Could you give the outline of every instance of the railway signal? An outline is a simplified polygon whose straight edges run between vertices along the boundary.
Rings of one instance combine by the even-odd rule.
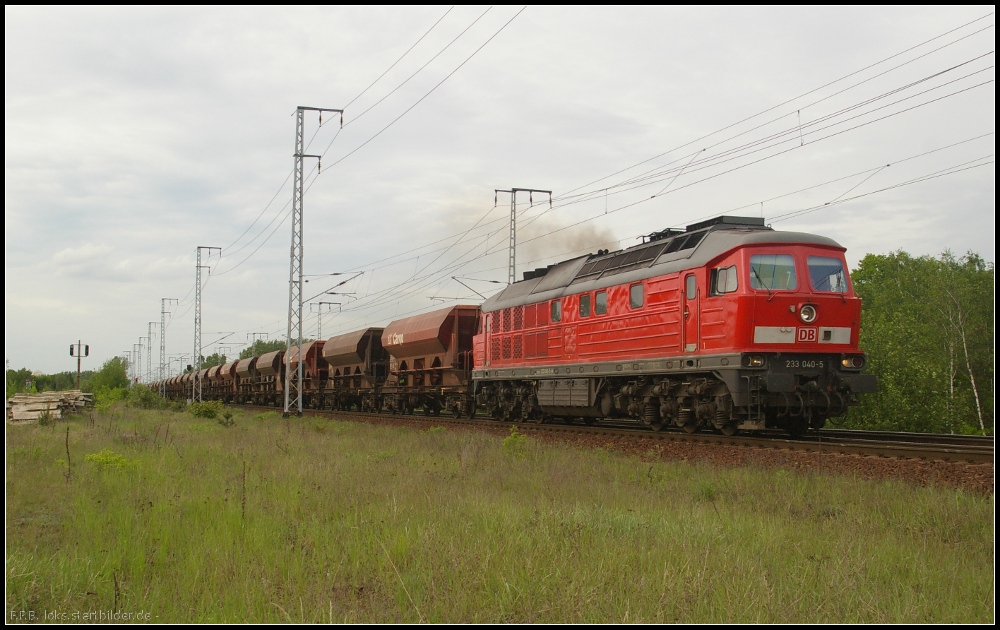
[[[77,389],[80,389],[81,372],[81,359],[84,357],[89,357],[89,345],[82,344],[81,340],[78,340],[77,344],[70,344],[70,356],[76,356],[78,364],[76,385]]]

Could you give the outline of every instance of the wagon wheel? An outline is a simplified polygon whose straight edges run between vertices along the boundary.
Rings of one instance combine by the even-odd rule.
[[[727,423],[720,428],[719,429],[720,433],[726,436],[731,436],[735,435],[737,431],[737,426],[733,423]]]
[[[648,425],[651,430],[655,432],[659,432],[662,431],[665,425],[664,421],[661,419],[652,422]]]
[[[682,428],[685,433],[692,434],[698,431],[698,425],[694,423],[685,424]]]

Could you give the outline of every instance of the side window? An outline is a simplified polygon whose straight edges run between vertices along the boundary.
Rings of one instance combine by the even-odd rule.
[[[713,269],[710,287],[710,295],[717,296],[728,293],[735,292],[738,288],[738,276],[735,265],[729,267]]]
[[[685,285],[685,289],[686,299],[694,299],[696,296],[696,279],[693,274],[686,277]]]
[[[642,284],[635,284],[630,286],[630,308],[634,309],[641,308],[644,302],[644,293]]]
[[[607,291],[601,291],[596,293],[595,298],[595,314],[602,315],[607,313]]]
[[[491,332],[491,330],[492,314],[487,314],[485,318],[486,320],[486,331],[487,333]]]
[[[561,302],[558,300],[553,300],[551,303],[551,321],[556,322],[561,321]]]
[[[580,302],[579,314],[580,318],[590,317],[591,311],[591,298],[589,294],[585,294],[580,296],[579,300]]]

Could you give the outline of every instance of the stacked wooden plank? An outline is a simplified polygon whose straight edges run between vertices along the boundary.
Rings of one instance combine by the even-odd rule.
[[[35,423],[41,417],[47,414],[49,418],[54,419],[60,418],[67,414],[79,412],[89,405],[93,405],[93,394],[82,392],[78,390],[67,390],[69,391],[47,392],[36,394],[18,394],[7,400],[7,421],[13,423]]]

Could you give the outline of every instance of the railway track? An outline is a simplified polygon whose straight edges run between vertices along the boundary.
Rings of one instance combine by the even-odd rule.
[[[908,460],[937,460],[978,464],[994,462],[994,439],[990,436],[977,436],[827,429],[811,432],[799,438],[792,438],[778,431],[753,436],[741,435],[726,436],[711,432],[688,433],[670,430],[654,432],[634,424],[626,423],[604,426],[589,426],[582,424],[541,424],[489,421],[485,418],[469,420],[445,416],[399,415],[346,411],[304,410],[304,415],[395,422],[402,420],[425,421],[438,425],[447,424],[474,427],[503,427],[515,426],[524,433],[554,433],[604,435],[636,439],[738,446],[756,448],[857,455]],[[232,405],[243,409],[277,411],[272,407],[261,407],[248,405]]]

